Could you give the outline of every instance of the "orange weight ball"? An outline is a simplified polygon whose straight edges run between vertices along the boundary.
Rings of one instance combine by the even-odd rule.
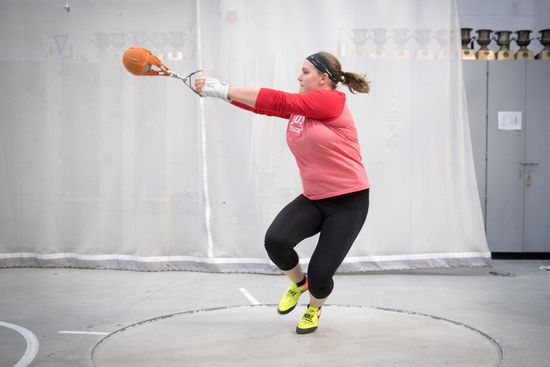
[[[123,53],[122,61],[126,69],[131,73],[135,75],[168,75],[170,70],[154,55],[148,50],[142,47],[130,47]],[[157,66],[160,70],[153,69],[153,66]]]

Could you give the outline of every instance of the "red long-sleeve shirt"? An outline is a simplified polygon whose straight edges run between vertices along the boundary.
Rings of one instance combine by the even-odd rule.
[[[350,112],[345,102],[346,98],[345,94],[339,91],[319,89],[305,93],[288,93],[271,89],[262,88],[258,94],[254,108],[233,100],[232,104],[255,113],[281,117],[289,120],[287,130],[287,143],[297,162],[299,169],[305,197],[315,200],[336,196],[369,188],[369,183],[365,169],[363,165],[355,125]]]

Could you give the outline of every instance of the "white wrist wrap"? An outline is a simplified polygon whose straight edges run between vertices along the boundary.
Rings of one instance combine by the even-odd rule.
[[[229,84],[226,82],[222,82],[217,79],[213,78],[206,78],[205,83],[201,90],[201,95],[211,97],[219,98],[229,102],[228,94],[229,90]]]

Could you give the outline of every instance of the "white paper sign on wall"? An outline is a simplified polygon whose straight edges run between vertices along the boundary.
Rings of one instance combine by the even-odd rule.
[[[522,111],[498,111],[498,130],[522,130]]]

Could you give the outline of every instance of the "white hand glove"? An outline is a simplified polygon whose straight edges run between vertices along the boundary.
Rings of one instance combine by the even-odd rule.
[[[200,93],[201,95],[210,97],[214,97],[222,99],[229,102],[228,91],[229,93],[229,84],[226,82],[222,82],[217,79],[213,78],[206,78],[205,83],[202,87]]]

